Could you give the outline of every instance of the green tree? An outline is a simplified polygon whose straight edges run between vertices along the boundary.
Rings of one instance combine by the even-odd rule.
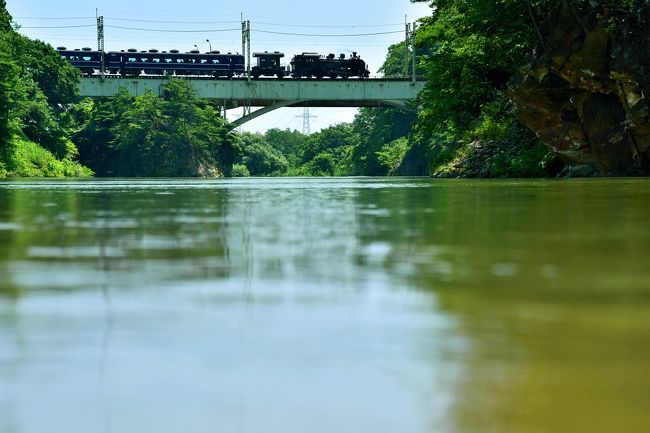
[[[8,147],[10,135],[9,126],[9,113],[14,101],[15,93],[14,89],[18,81],[18,68],[11,58],[8,54],[9,48],[5,39],[6,35],[0,32],[0,161],[5,160],[9,151]],[[0,21],[0,29],[2,22]]]
[[[0,4],[0,176],[88,176],[91,172],[73,161],[78,151],[69,138],[71,132],[76,126],[69,112],[76,97],[78,72],[70,65],[50,46],[39,41],[33,41],[17,33],[12,26],[12,20],[6,9],[6,2],[2,0]]]
[[[304,165],[302,171],[309,176],[316,176],[320,177],[329,176],[333,176],[337,174],[337,156],[331,150],[327,150],[320,153],[313,157],[308,163]]]
[[[336,125],[331,126],[309,136],[305,147],[303,151],[301,159],[303,163],[310,161],[320,153],[327,151],[333,151],[342,149],[348,147],[352,144],[352,129],[350,124],[346,123],[341,123]]]
[[[114,98],[87,99],[78,104],[75,108],[74,116],[82,126],[71,138],[79,150],[79,162],[93,169],[97,175],[102,176],[114,175],[117,168],[117,163],[119,156],[115,142],[116,138],[114,132],[122,116],[132,104],[133,99],[123,87]]]
[[[61,111],[49,104],[46,96],[30,76],[23,76],[15,85],[14,90],[16,97],[12,115],[20,126],[21,133],[28,139],[38,144],[55,155],[58,159],[67,158],[74,158],[77,154],[77,150],[72,142],[61,118]]]
[[[297,165],[301,154],[307,140],[307,137],[297,130],[288,130],[290,129],[281,130],[277,128],[272,128],[265,132],[264,137],[269,145],[280,152],[287,160],[291,166]]]
[[[471,152],[469,144],[477,140],[504,140],[513,144],[523,144],[522,151],[526,152],[533,144],[536,138],[517,122],[514,107],[506,93],[507,84],[528,60],[534,49],[543,49],[539,27],[557,0],[503,0],[490,2],[482,0],[434,0],[428,2],[432,8],[432,15],[422,20],[416,36],[416,46],[429,52],[420,63],[426,72],[427,83],[419,99],[421,108],[418,114],[418,142],[411,145],[418,148],[429,147],[425,152],[433,165],[448,163],[461,153]]]
[[[135,176],[208,176],[229,175],[236,151],[237,141],[229,131],[225,121],[219,117],[218,110],[211,104],[199,100],[192,85],[187,80],[173,79],[162,88],[162,97],[149,93],[133,98],[124,89],[114,98],[106,100],[86,101],[86,106],[76,116],[85,119],[83,127],[73,138],[79,145],[81,159],[102,175]]]
[[[236,162],[244,165],[252,176],[271,176],[284,174],[290,166],[287,159],[277,150],[272,147],[266,140],[264,135],[252,133],[243,133],[240,137],[242,142],[241,147],[242,149],[240,157]]]
[[[539,17],[544,17],[557,1],[549,0],[503,0],[490,2],[482,0],[431,0],[432,16],[422,20],[422,24],[416,36],[417,45],[430,51],[423,61],[427,76],[427,84],[421,99],[423,109],[420,115],[420,126],[427,131],[439,130],[457,132],[466,128],[481,115],[483,107],[488,103],[502,98],[505,93],[507,83],[522,65],[526,63],[539,40],[535,30]]]
[[[309,136],[301,157],[302,165],[295,174],[313,176],[322,176],[347,175],[348,171],[345,164],[349,157],[350,152],[354,142],[354,138],[351,124],[347,123],[341,123],[324,129]]]
[[[373,176],[385,175],[389,173],[389,168],[379,160],[379,152],[388,144],[399,138],[408,136],[417,117],[414,109],[408,107],[404,108],[377,108],[373,107],[360,109],[352,124],[352,128],[355,138],[355,143],[350,156],[351,174]]]
[[[408,148],[408,141],[395,141],[401,138],[408,137],[417,118],[416,109],[412,106],[404,107],[379,107],[361,108],[352,123],[353,145],[346,159],[344,173],[351,175],[358,175],[377,176],[392,173],[394,168],[400,165],[396,160],[387,166],[386,162],[386,155],[405,155],[404,147]],[[400,78],[406,73],[411,74],[413,58],[411,48],[406,49],[406,43],[402,41],[389,47],[385,60],[379,71],[387,77]],[[416,50],[419,58],[426,54],[428,50],[426,47],[420,47]],[[391,143],[399,143],[399,148],[394,151],[390,149]],[[416,75],[423,75],[423,69],[416,65]],[[384,156],[380,160],[380,153]]]
[[[78,85],[80,74],[78,70],[72,66],[55,51],[50,45],[38,40],[32,40],[16,33],[11,33],[12,56],[20,66],[22,76],[30,77],[47,98],[48,103],[54,106],[76,102],[78,95]]]
[[[408,139],[405,137],[401,137],[391,142],[384,144],[380,150],[376,152],[377,157],[382,166],[387,170],[389,174],[396,172],[409,149]]]
[[[399,78],[410,75],[412,71],[413,57],[412,48],[406,49],[406,41],[403,41],[389,46],[385,61],[378,71],[386,77],[395,78]],[[416,48],[416,75],[420,76],[424,74],[424,70],[419,60],[429,52],[428,46],[420,46]],[[417,30],[414,32],[417,34]]]
[[[13,30],[11,25],[12,19],[6,8],[6,0],[0,0],[0,34],[4,34],[8,33]]]

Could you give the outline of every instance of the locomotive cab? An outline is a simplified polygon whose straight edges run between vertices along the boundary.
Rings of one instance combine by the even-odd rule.
[[[253,53],[253,57],[257,58],[257,65],[252,67],[251,74],[256,79],[262,76],[276,76],[282,79],[285,75],[285,67],[280,65],[280,59],[285,55],[277,51],[270,53],[266,51],[262,53],[262,52]]]

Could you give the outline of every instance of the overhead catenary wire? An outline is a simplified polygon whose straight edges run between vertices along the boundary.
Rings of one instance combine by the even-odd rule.
[[[334,25],[300,24],[259,21],[252,21],[253,25],[271,26],[278,27],[311,28],[348,28],[352,29],[357,28],[372,28],[401,26],[401,23],[379,24],[366,24]],[[105,20],[148,23],[171,24],[238,24],[241,20],[215,21],[167,20],[136,19],[130,18],[123,18],[111,16],[105,16]],[[76,20],[94,19],[97,17],[85,16],[80,16],[76,17],[16,17],[17,19],[36,20]],[[128,30],[159,31],[157,29],[142,29],[127,27],[113,26],[117,28]],[[276,32],[282,34],[302,36],[307,34],[284,32]],[[371,32],[366,35],[387,34],[392,32]],[[354,36],[352,35],[331,35],[334,36]],[[312,36],[322,36],[319,33]],[[38,28],[31,25],[29,28]],[[190,30],[193,32],[199,32],[198,31]],[[367,34],[358,34],[362,36]],[[48,27],[51,28],[59,28],[57,27]],[[398,31],[393,32],[398,34]]]
[[[155,20],[146,20],[138,19],[120,18],[108,16],[104,18],[107,20],[121,21],[132,22],[155,23],[168,24],[238,24],[242,21],[239,20],[233,21],[177,21]]]
[[[372,36],[394,34],[400,33],[403,31],[373,32],[367,33],[327,34],[282,32],[266,30],[252,29],[253,32],[289,36],[320,37],[351,37]],[[241,28],[213,29],[204,29],[190,30],[186,29],[180,30],[131,27],[121,26],[106,24],[104,27],[125,30],[149,32],[170,33],[209,33],[222,32],[241,31]],[[94,27],[95,25],[89,24],[87,25],[48,26],[25,26],[20,28],[27,29],[56,29],[85,28]]]
[[[110,25],[105,25],[105,27],[113,28],[117,29],[137,31],[155,32],[166,33],[207,33],[222,32],[237,31],[241,31],[241,28],[219,29],[211,29],[189,30],[184,30],[162,29],[141,28],[133,27],[129,27]]]
[[[254,24],[259,25],[283,27],[312,28],[360,28],[389,27],[402,26],[403,23],[361,24],[331,25],[305,24],[284,23],[250,20]],[[103,16],[107,20],[151,23],[174,24],[231,24],[240,23],[240,20],[228,20],[224,21],[216,20],[204,20],[200,21],[188,20],[162,20],[144,19],[124,18],[112,16]],[[13,19],[36,20],[64,20],[87,19],[95,19],[97,16],[82,16],[60,17],[46,17],[24,16],[17,16]]]
[[[383,32],[361,33],[351,34],[318,34],[300,33],[284,32],[280,32],[264,30],[257,30],[253,28],[252,30],[253,32],[269,34],[285,35],[294,36],[317,37],[350,37],[369,36],[382,35],[402,33],[402,30],[397,31]]]
[[[96,25],[94,24],[90,24],[88,25],[79,25],[57,26],[21,26],[20,29],[60,29],[79,28],[83,28],[96,27]]]
[[[23,17],[17,16],[19,17],[14,17],[14,19],[36,20],[65,20],[84,19],[95,19],[95,17],[93,16],[77,17]]]
[[[349,25],[309,25],[272,23],[266,22],[251,21],[253,25],[263,25],[281,27],[313,28],[363,28],[386,27],[390,27],[403,26],[403,23],[382,24],[372,25],[359,25],[355,24]]]

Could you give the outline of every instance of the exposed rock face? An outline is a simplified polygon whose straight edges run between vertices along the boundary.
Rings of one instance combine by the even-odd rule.
[[[422,146],[416,146],[409,150],[400,163],[395,169],[391,171],[390,175],[399,176],[427,176],[431,175],[428,161],[427,152],[420,147]]]
[[[649,106],[646,94],[650,89],[650,2],[639,0],[633,10],[612,8],[595,1],[564,1],[551,17],[550,29],[544,37],[543,52],[524,69],[522,78],[510,84],[510,95],[517,105],[521,121],[537,134],[542,141],[554,148],[567,164],[590,165],[601,175],[629,175],[650,173],[650,129]]]

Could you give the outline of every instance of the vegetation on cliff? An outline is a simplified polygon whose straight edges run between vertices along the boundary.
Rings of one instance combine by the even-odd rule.
[[[523,70],[520,78],[511,83],[510,95],[519,107],[519,118],[576,170],[604,175],[646,175],[650,173],[650,120],[646,96],[650,90],[650,83],[647,72],[650,67],[650,55],[647,48],[650,43],[650,4],[646,1],[632,1],[608,2],[564,1],[548,15],[548,24],[541,27],[544,44],[530,63]]]
[[[87,100],[76,107],[75,115],[81,126],[72,139],[78,144],[80,161],[91,168],[100,176],[156,176],[209,177],[229,175],[237,148],[237,139],[229,132],[225,122],[219,115],[218,108],[208,101],[198,100],[191,84],[185,80],[171,79],[163,86],[162,97],[149,93],[133,98],[125,90],[113,98]]]
[[[538,42],[537,23],[551,4],[556,2],[549,0],[504,0],[496,2],[480,0],[437,0],[428,2],[432,8],[432,15],[421,20],[416,36],[416,49],[425,51],[420,66],[428,80],[419,100],[420,106],[415,133],[409,142],[410,147],[405,159],[427,161],[426,171],[436,176],[487,177],[524,177],[549,175],[554,166],[551,152],[524,126],[517,120],[515,107],[507,93],[507,86],[522,65],[526,64]]]
[[[554,175],[567,163],[567,173],[614,175],[646,174],[650,172],[650,120],[645,96],[648,92],[647,71],[650,65],[646,47],[650,41],[650,6],[643,0],[594,1],[582,0],[503,0],[492,2],[481,0],[428,0],[433,15],[423,20],[417,34],[417,47],[430,50],[422,59],[421,68],[426,71],[427,85],[421,96],[416,133],[409,142],[411,159],[427,161],[432,174],[447,176],[527,176]]]

